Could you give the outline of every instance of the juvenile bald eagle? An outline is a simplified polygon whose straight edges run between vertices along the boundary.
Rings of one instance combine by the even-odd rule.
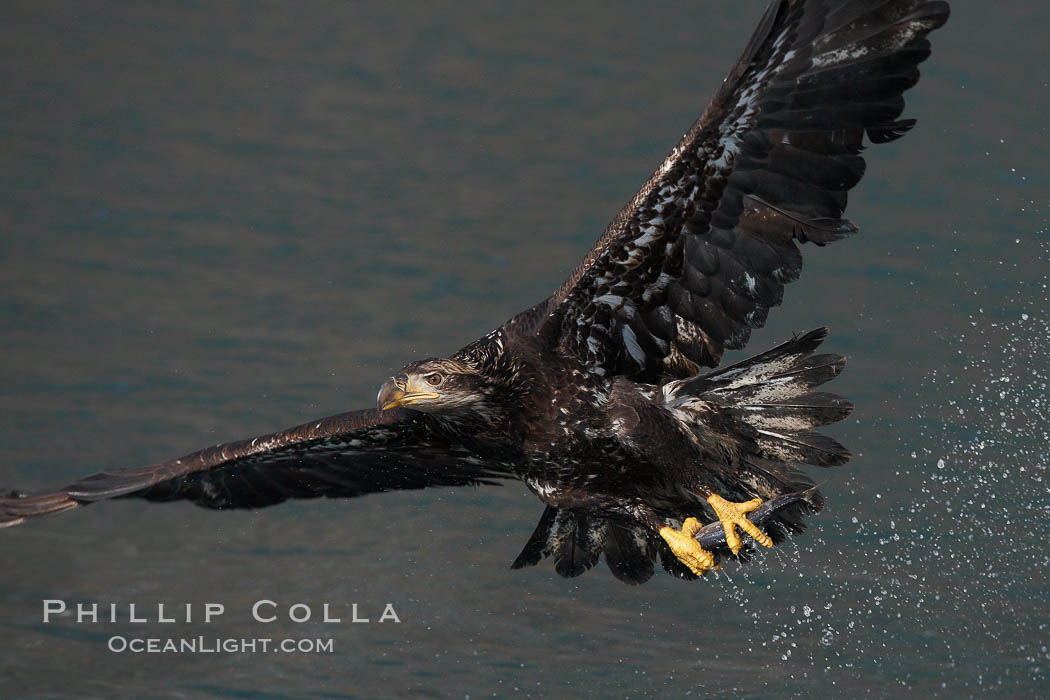
[[[0,526],[121,496],[163,500],[185,499],[209,508],[256,508],[293,498],[348,497],[389,490],[485,483],[519,477],[547,506],[515,566],[530,565],[551,554],[561,575],[579,575],[603,555],[616,576],[631,583],[647,580],[659,555],[666,569],[688,579],[715,567],[717,557],[741,554],[739,529],[764,546],[803,526],[802,515],[821,506],[820,496],[795,465],[838,466],[850,457],[844,447],[812,429],[842,419],[852,410],[848,401],[813,390],[843,369],[842,357],[814,354],[826,331],[813,331],[748,360],[715,371],[724,350],[742,348],[801,270],[800,242],[823,246],[858,230],[843,216],[848,192],[863,175],[862,139],[878,144],[900,138],[914,122],[901,119],[903,92],[918,81],[918,65],[930,54],[927,34],[947,21],[947,3],[922,0],[774,0],[741,56],[705,111],[611,224],[564,284],[548,298],[450,356],[411,363],[381,386],[376,409],[341,414],[253,439],[221,445],[154,466],[98,472],[55,491],[0,496]]]

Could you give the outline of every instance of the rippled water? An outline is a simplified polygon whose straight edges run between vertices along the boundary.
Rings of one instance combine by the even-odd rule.
[[[856,417],[833,432],[858,454],[848,466],[823,475],[828,506],[805,535],[750,564],[691,585],[660,574],[645,586],[627,588],[600,567],[573,581],[558,578],[549,564],[521,572],[508,569],[543,508],[519,485],[291,504],[254,513],[207,512],[184,504],[109,503],[0,534],[0,669],[4,694],[305,695],[668,695],[774,697],[822,692],[853,696],[1039,694],[1050,679],[1048,566],[1048,398],[1048,80],[1044,7],[957,2],[908,107],[920,124],[906,139],[871,151],[867,178],[850,199],[862,236],[807,254],[807,269],[750,348],[763,348],[811,326],[830,325],[829,349],[849,354],[849,367],[833,388],[857,403]],[[4,166],[0,174],[0,484],[30,489],[56,484],[100,467],[137,465],[371,403],[380,380],[409,359],[451,351],[550,293],[701,108],[762,13],[758,3],[468,6],[458,4],[42,3],[8,6],[0,29]],[[116,654],[105,649],[112,635],[333,638],[332,654]],[[41,600],[227,605],[215,623],[41,623]],[[358,607],[371,624],[255,623],[248,611],[256,600]],[[395,605],[401,624],[376,622],[385,602]]]

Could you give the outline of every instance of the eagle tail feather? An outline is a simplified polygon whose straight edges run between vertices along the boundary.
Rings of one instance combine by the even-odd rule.
[[[618,522],[610,519],[551,506],[547,506],[537,526],[511,567],[517,569],[533,566],[548,557],[554,556],[556,573],[565,578],[572,578],[581,575],[594,566],[602,554],[613,576],[626,584],[637,585],[646,582],[654,573],[656,546],[642,528]]]
[[[535,565],[551,554],[549,543],[552,528],[559,510],[551,506],[547,506],[532,534],[520,553],[511,566],[512,569],[519,569]]]
[[[756,443],[759,456],[769,460],[826,467],[841,465],[849,460],[851,452],[834,439],[816,432],[814,428],[843,420],[852,412],[853,404],[838,395],[814,389],[836,377],[844,369],[845,357],[834,354],[816,354],[816,350],[827,336],[827,328],[818,328],[755,356],[713,372],[670,384],[666,390],[670,399],[695,399],[718,407],[720,412],[747,427],[746,433]]]
[[[606,526],[607,535],[603,551],[608,568],[618,580],[630,585],[637,585],[647,582],[654,573],[654,561],[655,557],[654,544],[640,527],[624,525],[609,519]]]

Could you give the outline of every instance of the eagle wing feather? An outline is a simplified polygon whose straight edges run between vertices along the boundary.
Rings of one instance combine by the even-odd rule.
[[[803,263],[798,243],[827,244],[858,230],[842,216],[849,191],[864,175],[863,138],[878,144],[900,137],[914,122],[898,119],[904,107],[902,93],[918,81],[918,64],[929,55],[928,33],[948,20],[947,3],[923,0],[852,0],[835,4],[821,0],[773,0],[748,45],[707,108],[634,198],[623,208],[572,275],[549,300],[541,332],[600,375],[624,375],[641,382],[694,374],[700,366],[717,366],[724,350],[744,347],[752,329],[763,326],[769,309],[782,301],[784,286],[798,277]]]
[[[157,501],[185,499],[209,508],[252,508],[278,504],[290,498],[354,497],[377,492],[443,486],[476,485],[511,475],[496,459],[473,452],[471,448],[429,428],[425,415],[398,410],[381,413],[373,409],[339,414],[260,437],[210,447],[171,461],[138,468],[106,470],[83,477],[58,490],[30,494],[11,492],[0,494],[0,527],[16,525],[30,518],[62,512],[101,500],[132,495]]]

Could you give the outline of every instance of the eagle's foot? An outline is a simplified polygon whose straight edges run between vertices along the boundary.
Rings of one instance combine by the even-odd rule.
[[[740,537],[736,531],[737,526],[762,546],[769,548],[773,546],[772,539],[747,518],[746,514],[752,512],[762,504],[762,499],[758,498],[741,503],[729,502],[717,494],[713,494],[706,499],[708,503],[717,515],[723,527],[726,545],[734,554],[738,553],[742,545]]]
[[[661,528],[659,532],[677,558],[697,575],[702,575],[706,571],[714,568],[714,557],[712,553],[702,548],[693,536],[702,528],[696,518],[690,517],[685,520],[680,531],[668,526]]]

